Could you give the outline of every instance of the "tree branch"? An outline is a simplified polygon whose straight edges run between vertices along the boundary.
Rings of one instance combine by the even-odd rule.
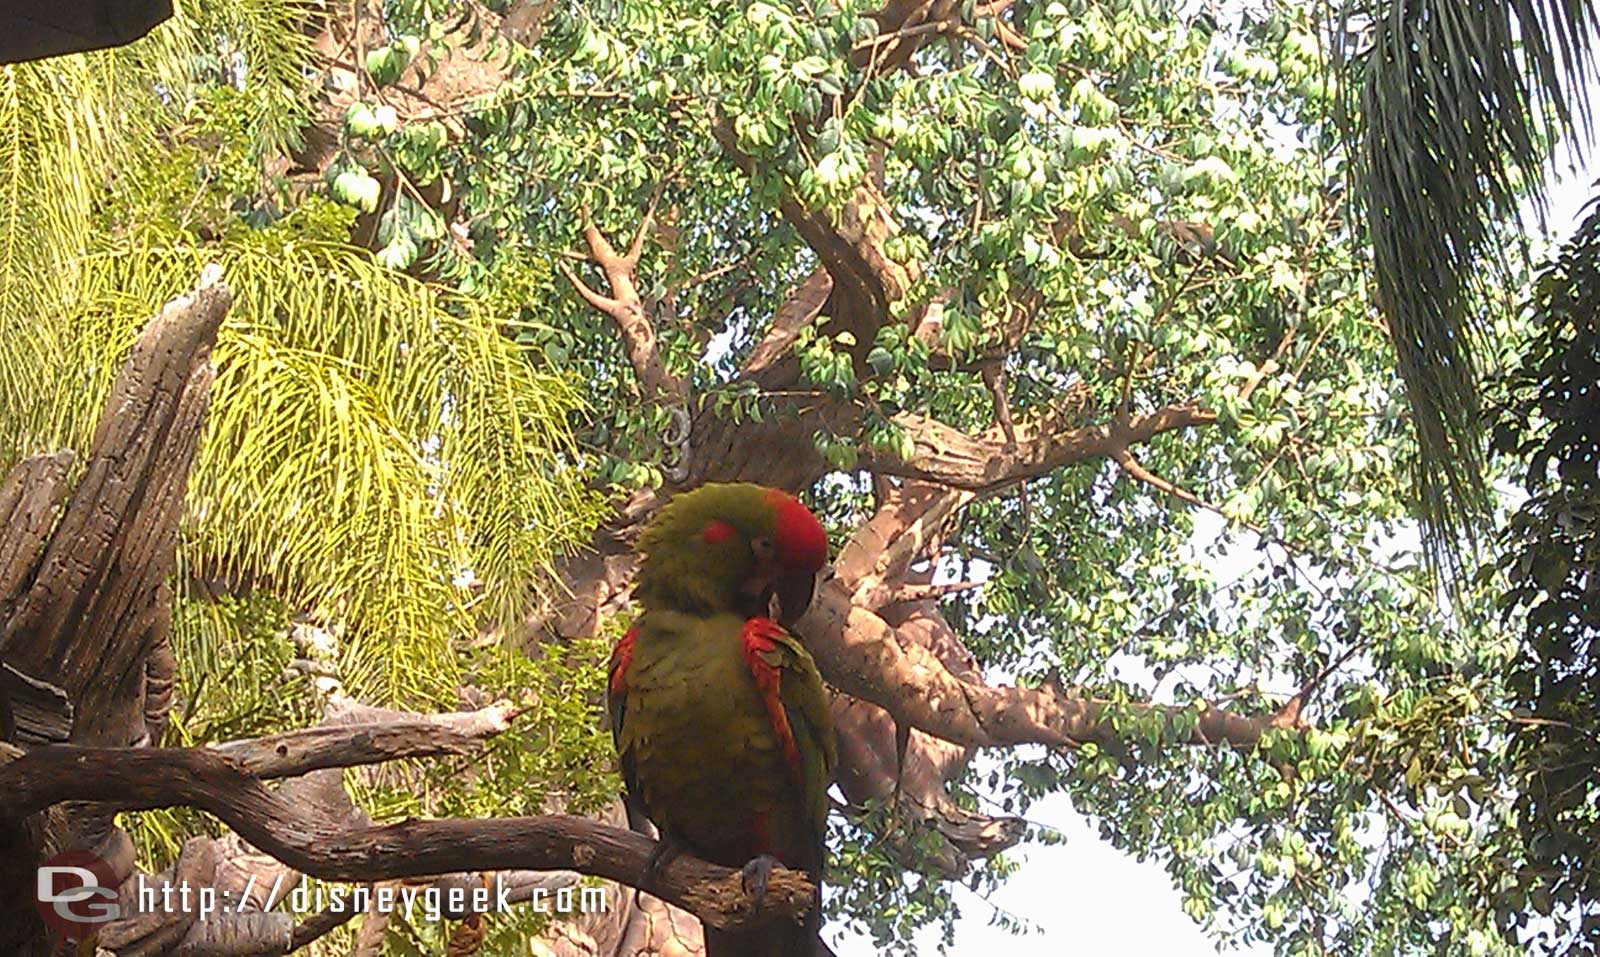
[[[299,871],[324,880],[367,882],[477,870],[572,870],[638,887],[654,842],[638,834],[578,817],[558,816],[468,820],[408,820],[376,827],[336,820],[316,805],[271,792],[238,762],[208,749],[88,748],[47,745],[0,766],[0,792],[8,796],[0,816],[17,819],[64,801],[93,801],[118,812],[188,805],[211,813],[253,845]],[[691,912],[715,928],[743,930],[798,916],[810,907],[813,887],[803,874],[783,869],[773,872],[761,914],[756,914],[737,870],[681,856],[663,869],[649,893]]]
[[[210,745],[210,749],[231,761],[243,771],[261,779],[292,777],[327,768],[341,768],[380,763],[401,758],[470,753],[480,748],[482,739],[505,731],[520,711],[506,704],[498,704],[478,711],[409,716],[401,719],[318,726],[264,737]]]
[[[171,590],[178,526],[214,375],[210,357],[216,333],[233,300],[218,265],[205,266],[195,289],[166,303],[137,338],[110,388],[75,483],[67,484],[68,455],[28,459],[0,488],[0,509],[9,521],[0,535],[0,658],[10,667],[0,679],[0,724],[30,743],[68,739],[83,744],[124,744],[148,739],[147,717],[161,718],[162,655],[171,619]],[[0,928],[0,953],[28,952],[42,943],[44,928],[27,901],[34,897],[34,865],[46,848],[79,847],[101,855],[120,877],[133,869],[132,847],[106,811],[88,805],[30,820],[18,818],[0,823],[0,911],[9,918]],[[155,682],[146,698],[146,678],[152,665]]]
[[[658,188],[626,253],[620,254],[592,220],[587,209],[583,211],[584,233],[590,256],[605,276],[611,295],[602,294],[583,281],[571,267],[564,263],[559,268],[581,297],[594,308],[611,318],[621,335],[625,354],[637,377],[646,399],[656,401],[664,397],[682,397],[685,383],[668,372],[660,352],[654,323],[647,313],[637,286],[636,275],[644,238],[649,228],[660,193]]]
[[[953,0],[887,0],[881,9],[867,15],[877,23],[877,32],[871,40],[856,44],[852,51],[853,64],[859,69],[872,65],[878,72],[887,73],[907,67],[924,44],[933,37],[954,33],[962,26],[961,5]]]
[[[911,565],[928,555],[931,546],[941,538],[942,530],[951,517],[975,497],[973,493],[921,482],[906,482],[886,490],[882,503],[874,515],[855,532],[840,553],[834,567],[839,577],[851,591],[855,602],[869,608],[878,608],[890,603]]]
[[[1112,451],[1111,456],[1114,462],[1131,477],[1160,491],[1189,504],[1222,514],[1220,507],[1215,506],[1189,491],[1157,475],[1146,468],[1124,447]]]
[[[743,375],[754,375],[770,367],[786,356],[799,333],[820,314],[833,290],[834,282],[827,269],[817,269],[791,293],[788,299],[775,315],[767,332],[751,353],[743,368]]]
[[[1107,719],[1118,706],[1109,701],[1070,694],[1055,687],[989,686],[951,673],[928,647],[899,641],[888,624],[873,612],[853,603],[844,583],[836,580],[826,583],[796,628],[806,639],[825,677],[838,690],[881,706],[897,720],[949,741],[970,746],[1005,747],[1028,743],[1073,747],[1089,742],[1115,747],[1123,742],[1123,734]],[[1202,704],[1193,730],[1177,744],[1252,748],[1270,727],[1301,727],[1297,697],[1273,713],[1247,716]],[[1156,712],[1173,715],[1190,708],[1140,703],[1119,706],[1135,715]]]
[[[855,805],[900,797],[894,813],[902,824],[885,836],[907,867],[956,879],[965,875],[970,860],[999,853],[1022,839],[1024,827],[1020,818],[979,814],[961,807],[949,794],[948,785],[963,774],[974,751],[912,728],[906,739],[905,762],[898,761],[898,729],[891,715],[876,705],[845,695],[836,695],[832,707],[839,733],[839,763],[835,777],[846,798]],[[897,640],[930,649],[947,671],[964,680],[982,681],[976,661],[931,602],[900,604],[884,615]]]
[[[983,581],[957,581],[938,584],[911,582],[905,582],[887,586],[872,595],[872,600],[864,603],[870,608],[877,610],[893,604],[939,599],[949,595],[982,587]]]
[[[780,211],[814,252],[835,283],[828,300],[834,304],[829,316],[854,333],[862,354],[874,341],[876,329],[887,320],[891,303],[905,298],[920,275],[920,268],[913,264],[902,265],[887,257],[883,243],[900,229],[889,214],[890,204],[878,189],[864,179],[838,211],[812,210],[787,193],[780,199]],[[735,165],[748,174],[756,172],[757,162],[741,149],[731,124],[722,119],[712,126],[713,136]]]
[[[903,412],[893,418],[911,435],[915,449],[908,458],[869,449],[861,457],[862,467],[878,473],[918,479],[960,489],[983,492],[993,491],[1088,459],[1105,457],[1168,432],[1215,423],[1216,413],[1194,405],[1172,405],[1151,413],[1131,416],[1125,426],[1117,423],[1061,428],[1049,419],[1034,423],[1023,422],[1014,424],[1015,443],[1010,442],[1000,424],[974,436],[932,418]]]

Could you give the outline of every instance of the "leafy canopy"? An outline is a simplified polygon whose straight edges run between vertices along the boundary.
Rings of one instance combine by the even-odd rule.
[[[871,513],[870,470],[923,448],[912,425],[929,418],[968,432],[987,429],[1000,413],[983,360],[1000,355],[1005,409],[1020,422],[1060,413],[1067,397],[1085,422],[1191,402],[1217,412],[1215,426],[1163,436],[1135,451],[1145,478],[1101,461],[994,488],[965,510],[949,544],[951,576],[986,581],[940,607],[989,674],[1034,684],[1053,679],[1112,696],[1266,709],[1315,679],[1312,733],[1269,735],[1255,754],[1161,746],[1186,729],[1126,718],[1127,749],[1013,750],[958,785],[972,806],[1021,810],[1042,794],[1065,790],[1117,845],[1164,861],[1196,919],[1231,941],[1274,940],[1284,953],[1518,952],[1483,901],[1509,866],[1501,836],[1514,811],[1495,781],[1506,749],[1498,676],[1512,648],[1469,593],[1452,616],[1437,604],[1411,530],[1407,482],[1414,440],[1386,333],[1366,295],[1358,231],[1343,197],[1348,162],[1330,125],[1344,75],[1326,72],[1318,25],[1301,5],[1261,3],[1230,24],[1147,2],[1015,4],[1003,12],[1015,44],[976,6],[946,41],[921,45],[909,70],[874,59],[890,8],[854,2],[729,4],[604,0],[557,5],[531,49],[505,48],[513,79],[474,104],[454,169],[482,269],[527,256],[557,265],[580,250],[585,210],[608,236],[628,237],[658,191],[658,217],[638,271],[669,371],[690,381],[691,398],[737,418],[771,419],[818,407],[855,409],[811,436],[833,473],[811,492],[843,536]],[[883,249],[911,278],[864,341],[855,316],[822,316],[795,341],[799,389],[766,393],[737,374],[787,296],[819,261],[792,210],[819,210],[839,224],[862,179],[875,179],[898,231]],[[584,376],[597,401],[581,432],[600,454],[599,475],[625,489],[656,482],[677,464],[661,407],[634,402],[636,383],[614,327],[552,270],[531,299],[551,316],[529,347]],[[840,916],[888,945],[955,912],[951,888],[891,864],[868,828],[848,823],[840,834]],[[982,889],[1010,873],[1007,860],[989,861],[972,881]],[[914,334],[932,299],[943,312],[933,337]]]
[[[942,573],[983,583],[939,607],[991,680],[1071,685],[1114,700],[1184,704],[1174,717],[1117,711],[1120,747],[1020,748],[983,756],[953,786],[965,806],[1021,812],[1044,793],[1067,792],[1116,845],[1164,862],[1193,916],[1225,940],[1271,940],[1283,953],[1521,953],[1502,912],[1517,871],[1515,791],[1505,781],[1508,640],[1475,594],[1443,610],[1420,562],[1406,501],[1413,435],[1342,190],[1348,163],[1329,122],[1348,75],[1326,71],[1318,25],[1300,4],[1262,2],[1228,23],[1148,0],[977,5],[902,58],[886,25],[905,4],[596,0],[555,4],[523,45],[465,5],[419,0],[386,3],[322,187],[304,193],[258,177],[255,161],[289,145],[319,99],[296,70],[327,71],[297,39],[270,39],[271,23],[304,24],[311,5],[263,0],[226,15],[206,8],[160,37],[164,67],[110,55],[73,61],[72,72],[7,71],[9,163],[3,322],[41,321],[46,337],[0,336],[1,418],[21,440],[5,456],[83,438],[95,393],[140,319],[204,258],[223,258],[242,296],[218,349],[220,384],[185,548],[193,567],[255,572],[295,608],[335,609],[355,625],[339,674],[351,687],[426,698],[459,670],[542,690],[552,762],[521,756],[524,781],[593,797],[592,669],[441,653],[461,615],[515,610],[560,542],[595,519],[580,481],[620,498],[680,468],[671,402],[645,401],[613,321],[575,292],[560,266],[582,274],[585,212],[608,236],[629,237],[656,200],[637,275],[668,374],[687,383],[692,408],[739,422],[801,422],[826,467],[807,492],[842,540],[871,513],[874,478],[912,474],[933,422],[972,434],[1002,422],[1097,424],[1182,405],[1210,410],[1216,420],[1156,437],[1119,463],[1097,458],[980,488],[951,531]],[[739,372],[788,296],[819,264],[815,223],[843,224],[865,180],[897,230],[881,246],[906,282],[874,315],[821,315],[793,341],[794,384],[770,391]],[[834,915],[892,948],[931,923],[948,932],[964,896],[891,855],[872,809],[857,809],[837,831]],[[1208,701],[1259,714],[1305,688],[1312,731],[1269,733],[1255,749],[1177,748]],[[400,117],[380,111],[462,45],[483,51],[507,73],[489,94]],[[196,661],[254,639],[264,661],[289,653],[267,608],[188,642]],[[531,795],[475,786],[429,808],[521,807]],[[981,863],[971,885],[982,892],[1015,872],[1006,856]],[[239,39],[245,70],[199,38]],[[244,723],[225,710],[199,715],[216,729]],[[404,796],[375,789],[368,797],[410,812]],[[379,258],[341,244],[355,230]],[[80,98],[51,98],[64,75]]]

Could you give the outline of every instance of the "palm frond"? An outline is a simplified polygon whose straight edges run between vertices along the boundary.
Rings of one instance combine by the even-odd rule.
[[[547,569],[594,517],[599,504],[584,489],[565,425],[581,398],[568,380],[536,369],[485,303],[382,269],[367,252],[334,242],[348,224],[313,198],[278,226],[259,230],[225,222],[202,241],[177,212],[199,200],[226,205],[185,162],[184,137],[225,115],[229,133],[269,150],[287,145],[307,98],[298,83],[310,47],[301,28],[317,6],[302,0],[252,0],[243,4],[200,4],[137,46],[0,70],[0,468],[38,449],[85,446],[112,380],[139,330],[162,301],[184,290],[205,261],[221,261],[237,298],[214,355],[218,370],[210,420],[193,476],[182,548],[185,566],[259,582],[303,611],[345,624],[338,665],[347,689],[377,701],[439,702],[453,699],[456,662],[452,639],[514,619],[552,580]],[[219,100],[207,56],[237,48],[240,39],[291,27],[296,37],[251,46],[251,58]],[[210,157],[238,174],[253,165],[242,156]]]
[[[77,265],[101,239],[97,211],[108,184],[162,154],[161,134],[183,108],[199,74],[220,69],[239,36],[252,39],[251,52],[236,80],[251,114],[246,133],[263,151],[293,144],[304,119],[306,70],[315,53],[304,26],[320,7],[311,0],[252,0],[242,3],[203,2],[186,6],[134,45],[0,68],[0,342],[0,421],[18,424],[16,431],[0,435],[0,465],[25,452],[18,439],[58,443],[81,429],[71,419],[83,409],[59,402],[59,389],[86,370],[74,364],[82,357],[62,350],[63,336],[39,334],[41,326],[79,311],[83,271]]]
[[[199,566],[248,572],[297,606],[350,624],[340,675],[352,690],[378,700],[443,700],[454,690],[451,639],[485,625],[509,624],[550,581],[547,568],[593,522],[599,502],[585,492],[565,424],[581,398],[568,380],[538,371],[480,304],[377,267],[368,252],[333,244],[257,237],[221,248],[134,249],[99,255],[86,261],[94,294],[82,316],[96,330],[91,345],[64,345],[71,369],[108,371],[72,377],[53,403],[85,405],[84,396],[103,394],[115,365],[108,344],[126,342],[153,305],[174,294],[207,258],[219,259],[238,295],[218,342],[212,414],[191,485],[184,549]],[[85,418],[71,427],[79,438],[92,423]]]
[[[1389,0],[1370,18],[1371,43],[1361,55],[1358,108],[1360,141],[1355,145],[1353,177],[1372,243],[1377,301],[1387,319],[1411,407],[1419,453],[1415,492],[1437,557],[1445,557],[1444,546],[1470,534],[1485,509],[1484,426],[1478,397],[1486,324],[1475,310],[1494,307],[1474,293],[1514,249],[1495,223],[1513,214],[1527,195],[1542,204],[1538,188],[1554,140],[1567,129],[1588,130],[1591,120],[1585,80],[1593,75],[1596,14],[1591,4],[1577,0],[1514,0],[1503,4],[1458,0]]]
[[[49,432],[49,385],[63,366],[57,337],[38,335],[38,325],[78,299],[78,271],[73,264],[89,251],[97,190],[108,172],[148,149],[155,131],[140,103],[117,103],[118,83],[107,80],[109,56],[99,54],[59,58],[48,71],[37,65],[12,65],[0,69],[0,340],[8,345],[0,351],[0,415],[34,433]],[[20,450],[0,445],[0,461],[14,461]]]
[[[327,15],[327,5],[319,0],[206,0],[197,4],[187,26],[201,37],[225,37],[227,42],[206,49],[205,55],[216,60],[215,68],[245,93],[253,147],[259,156],[291,151],[302,144],[301,132],[309,118],[310,97],[306,95],[316,54],[313,24]]]

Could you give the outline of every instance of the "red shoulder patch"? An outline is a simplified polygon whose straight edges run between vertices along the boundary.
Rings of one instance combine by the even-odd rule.
[[[626,692],[625,674],[631,663],[638,627],[631,626],[614,647],[611,656],[609,674],[609,686],[612,695],[620,695]]]
[[[756,617],[746,621],[741,637],[745,659],[767,711],[774,733],[783,749],[786,761],[797,775],[803,773],[802,758],[781,698],[781,673],[779,668],[767,661],[764,655],[777,649],[777,637],[784,633],[781,625],[770,618]]]

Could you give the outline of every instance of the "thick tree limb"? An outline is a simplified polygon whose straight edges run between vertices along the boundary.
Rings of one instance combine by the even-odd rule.
[[[351,767],[414,757],[470,753],[481,747],[482,739],[508,729],[518,710],[502,704],[476,711],[425,716],[419,715],[403,719],[322,726],[258,738],[211,745],[210,749],[234,762],[241,770],[262,779],[293,777],[321,769]]]
[[[900,230],[889,214],[889,202],[873,184],[863,180],[838,212],[812,210],[787,194],[780,201],[780,211],[812,249],[834,281],[829,315],[855,334],[861,354],[873,344],[875,330],[887,319],[891,303],[905,298],[920,274],[920,266],[896,263],[884,252],[884,242]],[[725,153],[746,173],[754,173],[758,164],[738,147],[737,136],[728,122],[715,123],[712,132]]]
[[[821,586],[813,605],[796,626],[812,650],[825,677],[839,690],[883,707],[895,720],[957,744],[982,747],[1006,747],[1028,743],[1074,747],[1090,742],[1115,747],[1125,738],[1108,719],[1116,707],[1111,702],[1067,693],[1055,687],[991,686],[955,676],[928,647],[899,641],[885,620],[853,602],[844,584],[836,580]],[[1293,699],[1276,713],[1248,716],[1213,707],[1201,708],[1195,727],[1179,744],[1252,748],[1269,728],[1300,726],[1298,699]],[[1190,709],[1150,704],[1122,705],[1127,712],[1173,714]]]
[[[905,68],[925,43],[932,38],[952,33],[962,26],[961,4],[953,0],[889,0],[878,11],[868,14],[877,24],[877,31],[871,38],[855,45],[852,51],[852,63],[859,69],[870,68],[881,74]]]
[[[910,732],[903,765],[897,760],[897,724],[882,707],[840,694],[833,701],[833,713],[840,732],[840,763],[835,776],[846,798],[854,804],[899,797],[897,834],[884,835],[894,843],[907,867],[957,880],[966,874],[971,858],[987,857],[1011,847],[1023,837],[1023,821],[1009,816],[990,816],[966,810],[951,799],[946,786],[964,771],[973,750],[914,729]],[[932,650],[946,669],[963,680],[982,681],[978,665],[930,601],[902,607],[889,620],[899,640],[917,643]],[[939,838],[938,842],[906,842],[901,835],[931,833]]]
[[[31,573],[33,560],[42,552],[68,489],[66,479],[75,457],[69,449],[55,453],[26,458],[14,468],[0,485],[0,619],[9,616],[9,606]]]
[[[87,800],[121,811],[188,805],[211,813],[253,845],[301,872],[326,880],[366,882],[476,870],[572,870],[638,887],[654,842],[637,834],[582,818],[558,816],[470,820],[408,820],[383,826],[361,826],[334,819],[318,806],[286,798],[271,791],[235,761],[207,749],[83,748],[56,746],[36,749],[0,767],[0,791],[9,798],[0,813],[16,819],[67,800]],[[812,887],[803,874],[781,869],[773,874],[761,914],[755,914],[738,871],[682,856],[665,868],[649,892],[718,928],[745,929],[798,916],[810,906]]]
[[[861,466],[877,473],[912,478],[972,491],[991,491],[1092,458],[1107,457],[1134,444],[1143,443],[1163,433],[1215,423],[1216,413],[1194,405],[1174,405],[1146,414],[1131,416],[1125,425],[1116,423],[1068,427],[1050,420],[1015,423],[1015,442],[1010,442],[999,424],[974,436],[932,418],[904,412],[894,418],[913,437],[914,453],[906,458],[867,449],[861,457]]]
[[[872,610],[880,610],[890,605],[938,599],[950,595],[982,587],[985,583],[981,581],[957,581],[938,584],[929,583],[907,582],[886,586],[870,595],[861,603]]]
[[[209,348],[233,299],[216,266],[208,266],[195,292],[167,303],[135,343],[131,356],[114,384],[93,439],[83,475],[66,502],[61,519],[5,615],[0,643],[5,657],[24,672],[62,686],[80,713],[73,740],[124,743],[105,736],[127,733],[121,724],[122,684],[163,634],[169,598],[160,598],[174,559],[173,547],[191,462],[213,381]]]
[[[834,281],[826,269],[818,269],[793,291],[774,317],[765,335],[756,346],[744,365],[743,374],[747,376],[757,375],[787,356],[798,334],[820,314],[833,290]]]
[[[856,601],[873,607],[871,597],[900,581],[914,562],[928,556],[928,547],[938,539],[941,528],[958,510],[974,498],[973,494],[923,482],[909,481],[886,488],[880,506],[870,519],[856,530],[833,563],[837,576],[851,588]]]

